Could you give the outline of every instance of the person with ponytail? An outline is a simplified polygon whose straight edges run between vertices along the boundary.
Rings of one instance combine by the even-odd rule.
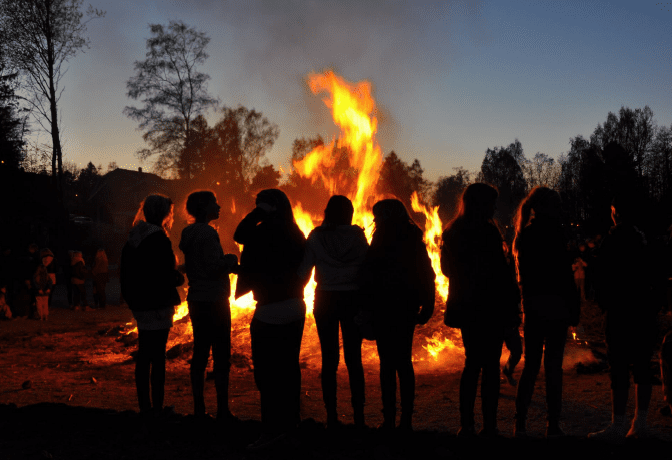
[[[465,363],[460,382],[459,402],[460,418],[459,437],[475,437],[474,407],[477,393],[479,375],[482,369],[481,393],[483,417],[483,427],[479,434],[484,437],[497,436],[497,415],[500,379],[499,363],[506,331],[519,324],[518,303],[520,298],[517,285],[507,262],[502,237],[498,228],[493,220],[498,194],[495,188],[485,183],[475,183],[466,188],[461,198],[459,214],[447,227],[442,236],[441,266],[444,274],[450,280],[450,289],[446,307],[444,321],[447,326],[461,329],[465,353]]]
[[[361,350],[363,336],[354,320],[360,309],[360,297],[355,278],[368,250],[368,243],[362,228],[352,224],[354,209],[352,203],[346,196],[334,195],[329,199],[324,214],[324,221],[310,233],[307,241],[304,259],[299,269],[299,278],[308,278],[314,266],[316,285],[314,308],[314,316],[321,349],[322,361],[321,381],[324,401],[327,413],[327,427],[331,429],[339,426],[337,407],[337,375],[339,360],[339,324],[342,334],[343,352],[349,378],[355,425],[359,428],[364,428],[365,384]]]
[[[415,325],[427,323],[433,314],[435,298],[435,276],[420,228],[413,222],[402,202],[395,199],[387,199],[377,202],[372,209],[375,226],[370,247],[358,276],[358,282],[366,299],[364,307],[372,310],[376,342],[380,363],[380,379],[384,421],[381,427],[388,434],[395,429],[396,413],[396,379],[398,374],[400,388],[401,414],[399,429],[407,433],[412,431],[412,415],[414,410],[415,378],[412,360],[412,345]]]
[[[521,291],[524,320],[525,362],[517,391],[514,437],[526,437],[526,419],[543,355],[545,374],[547,404],[548,408],[546,438],[553,438],[565,436],[560,424],[562,401],[562,364],[568,327],[579,324],[580,300],[575,286],[572,267],[573,259],[567,248],[568,239],[562,226],[562,203],[559,193],[547,187],[535,187],[521,203],[518,210],[514,246],[514,252]]]
[[[129,238],[122,251],[120,266],[120,277],[121,291],[132,312],[138,326],[138,352],[136,360],[135,376],[139,407],[142,415],[172,413],[172,407],[163,408],[164,398],[166,346],[176,307],[182,302],[176,288],[184,283],[184,278],[176,268],[177,263],[168,234],[173,222],[173,204],[170,198],[156,194],[147,197],[141,205],[129,234]],[[151,381],[151,401],[150,398],[150,379]]]

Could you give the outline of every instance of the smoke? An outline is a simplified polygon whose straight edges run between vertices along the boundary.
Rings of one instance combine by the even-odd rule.
[[[446,75],[427,75],[428,63],[441,64],[432,68],[448,69],[457,48],[455,44],[458,33],[464,32],[477,43],[483,39],[480,15],[480,2],[465,0],[424,2],[420,5],[406,1],[370,1],[344,0],[337,2],[322,0],[277,2],[272,0],[252,0],[243,5],[230,3],[223,12],[225,21],[239,31],[232,45],[243,50],[239,81],[242,86],[252,81],[260,82],[268,96],[286,107],[290,116],[302,118],[303,123],[326,131],[331,125],[331,119],[325,112],[323,103],[311,93],[305,84],[305,76],[310,72],[318,72],[330,68],[352,81],[367,79],[378,85],[385,97],[375,94],[379,104],[379,135],[391,139],[398,131],[398,116],[379,102],[383,99],[389,107],[398,104],[400,99],[414,93],[418,79],[439,81]]]

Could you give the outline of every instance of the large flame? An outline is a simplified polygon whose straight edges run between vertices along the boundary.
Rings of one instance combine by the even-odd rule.
[[[375,192],[383,159],[380,147],[375,138],[377,128],[376,109],[369,82],[350,83],[331,71],[319,74],[313,73],[308,76],[308,85],[314,94],[327,93],[324,102],[331,110],[334,122],[340,129],[340,135],[325,145],[317,146],[301,160],[293,162],[293,167],[301,177],[309,178],[313,184],[320,182],[329,193],[346,195],[352,200],[354,209],[353,222],[364,228],[367,239],[371,241],[373,230],[372,205],[382,197]],[[433,327],[423,326],[424,336],[418,337],[418,344],[415,350],[414,361],[444,366],[448,361],[461,360],[463,353],[458,333],[448,338],[440,329],[436,320]],[[415,192],[412,197],[412,209],[425,216],[424,238],[436,275],[437,302],[443,307],[448,293],[448,281],[441,272],[439,239],[443,230],[437,207],[427,207],[421,203],[420,198]],[[252,292],[235,300],[236,275],[230,275],[231,293],[230,299],[234,347],[249,347],[249,333],[247,325],[256,305]],[[312,313],[316,285],[313,272],[304,293],[308,313],[302,348],[302,356],[318,354],[319,345]],[[306,237],[322,218],[305,211],[301,203],[297,201],[293,207],[295,220]],[[355,187],[351,176],[346,180],[334,168],[337,160],[334,154],[334,149],[343,149],[348,153],[349,171],[353,172]],[[363,351],[363,360],[370,363],[378,360],[374,344],[364,342]],[[175,322],[188,313],[186,301],[176,308]],[[236,203],[232,201],[231,212],[237,213]]]

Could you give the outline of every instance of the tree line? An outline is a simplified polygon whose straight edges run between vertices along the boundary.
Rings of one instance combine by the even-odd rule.
[[[616,113],[610,112],[588,137],[579,134],[569,140],[569,151],[555,159],[540,151],[528,159],[518,138],[507,146],[487,148],[479,171],[469,171],[460,166],[433,184],[425,178],[419,159],[407,164],[393,150],[385,156],[378,184],[379,193],[398,197],[410,208],[411,193],[417,192],[427,203],[437,206],[444,223],[454,217],[460,193],[473,181],[485,181],[497,187],[501,196],[496,218],[504,225],[509,224],[517,205],[530,189],[541,184],[558,190],[564,198],[571,221],[585,225],[593,231],[601,231],[608,222],[609,202],[616,190],[626,190],[645,202],[642,210],[669,209],[672,199],[672,126],[658,126],[649,107],[632,109],[624,106]],[[199,70],[207,59],[208,35],[180,21],[171,21],[167,24],[150,24],[145,59],[134,62],[134,74],[127,82],[127,96],[140,104],[126,106],[124,114],[137,122],[147,146],[136,153],[140,160],[152,161],[157,174],[216,191],[224,203],[228,196],[246,206],[252,191],[279,186],[281,175],[264,157],[278,138],[280,128],[254,109],[226,106],[208,92],[209,76]],[[76,183],[84,190],[103,169],[92,164],[80,171],[63,162],[58,105],[64,89],[59,84],[70,60],[91,44],[84,34],[90,20],[104,17],[105,12],[90,8],[82,12],[82,0],[0,0],[0,142],[3,168],[50,172],[58,191]],[[291,170],[282,186],[298,201],[325,203],[327,198],[325,189]],[[354,176],[345,148],[334,147],[335,169],[345,188],[354,186]],[[27,145],[28,115],[52,138],[48,148]],[[290,158],[297,161],[324,142],[320,137],[295,139]],[[659,227],[669,219],[667,212],[656,212]],[[214,113],[215,122],[211,125],[205,115]]]

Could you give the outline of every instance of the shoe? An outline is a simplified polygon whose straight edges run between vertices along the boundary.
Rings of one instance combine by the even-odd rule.
[[[463,439],[468,439],[475,438],[476,436],[476,432],[474,427],[472,426],[461,426],[457,433],[457,437]]]
[[[326,429],[330,431],[336,431],[340,430],[343,426],[342,422],[336,418],[328,418],[327,421],[326,425]]]
[[[665,417],[672,417],[672,408],[669,404],[660,408],[659,411],[660,414]]]
[[[517,385],[517,381],[513,376],[513,372],[509,371],[507,366],[506,366],[502,369],[502,373],[510,386],[516,387]]]
[[[517,419],[514,426],[513,437],[519,439],[524,439],[528,437],[528,435],[526,429],[526,420],[522,419],[524,420]]]
[[[621,443],[625,442],[625,437],[627,433],[627,425],[616,425],[612,423],[607,427],[603,430],[596,432],[587,434],[587,438],[594,440],[607,442],[612,443]]]
[[[633,419],[631,426],[625,437],[629,439],[645,439],[648,435],[648,431],[647,426],[645,422],[643,423],[637,420],[638,419]]]
[[[286,432],[281,433],[267,434],[262,434],[258,440],[253,443],[248,445],[247,448],[248,451],[258,451],[270,447],[275,444],[281,441],[286,437]]]
[[[566,434],[562,429],[559,423],[550,423],[547,425],[546,434],[546,438],[549,439],[555,439],[563,437],[566,437]]]
[[[395,424],[394,421],[384,421],[383,423],[378,426],[378,429],[383,432],[389,433],[393,432],[395,428]]]

